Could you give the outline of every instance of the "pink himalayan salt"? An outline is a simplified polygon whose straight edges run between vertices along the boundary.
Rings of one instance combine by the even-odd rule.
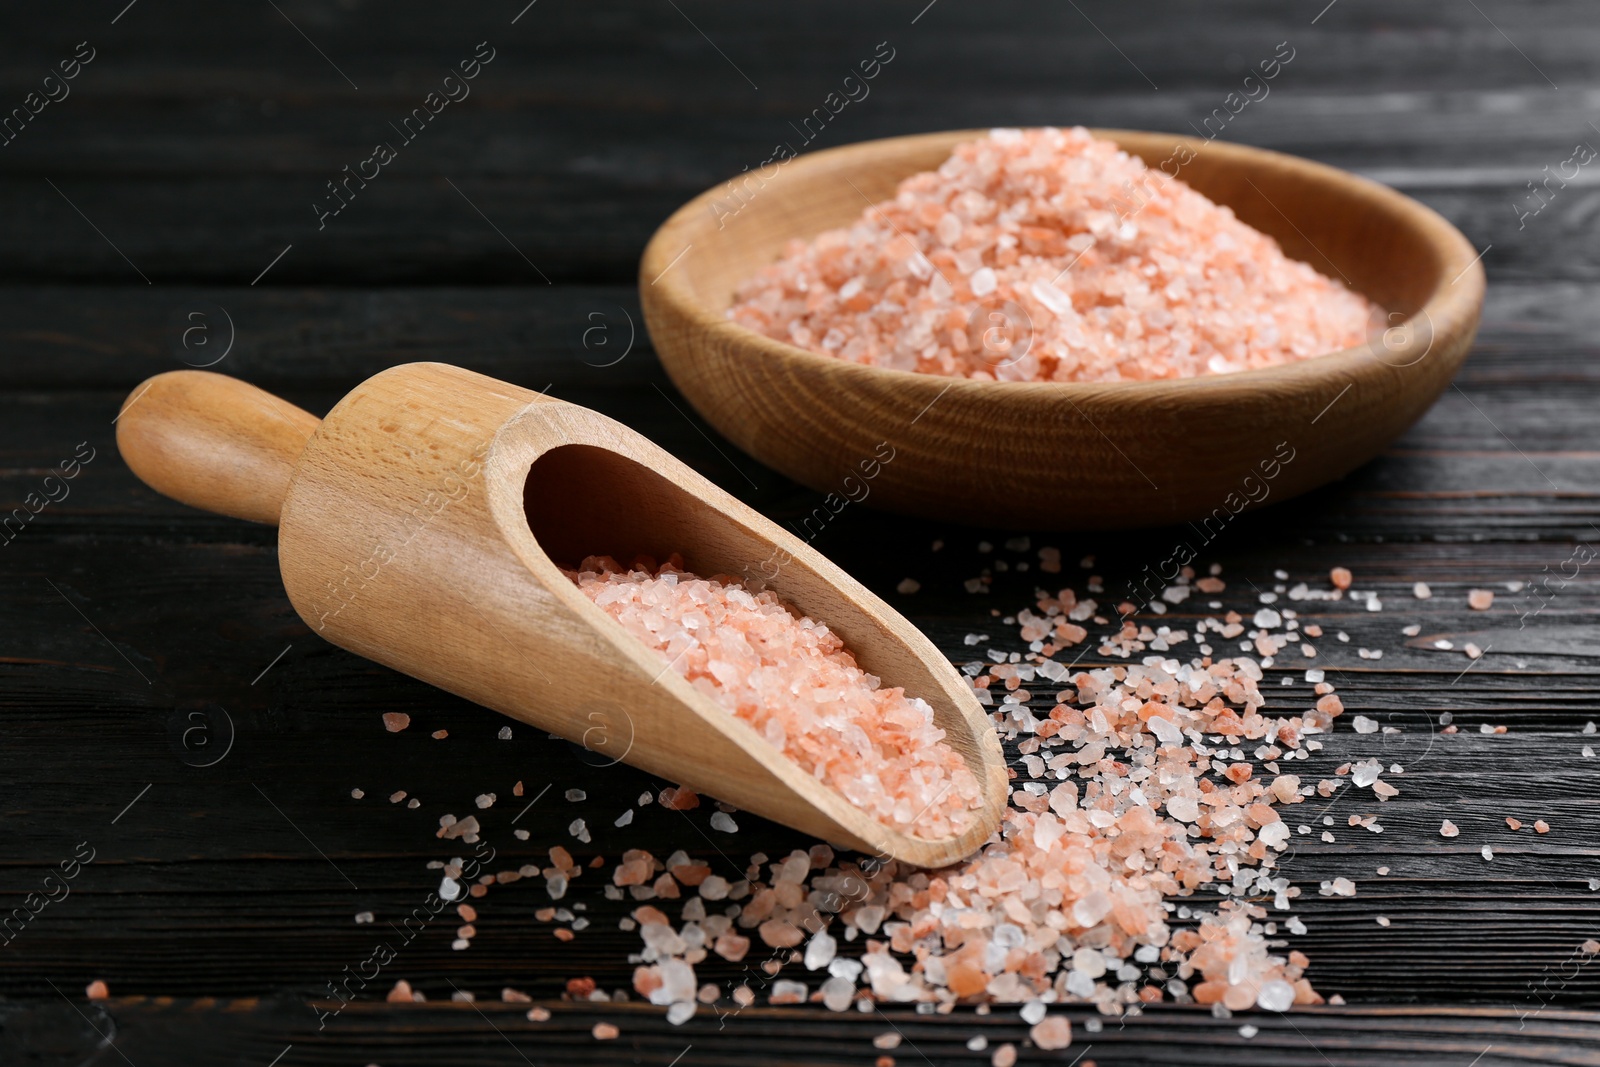
[[[743,326],[816,353],[887,368],[985,380],[1096,381],[1180,378],[1280,365],[1361,344],[1381,322],[1381,311],[1363,297],[1283,254],[1277,243],[1159,168],[1153,168],[1082,129],[993,130],[987,137],[958,145],[940,169],[907,177],[893,199],[867,209],[853,225],[789,244],[778,262],[760,270],[737,290],[728,317]]]
[[[1068,1047],[1071,1043],[1071,1023],[1065,1016],[1050,1015],[1033,1025],[1030,1031],[1030,1037],[1036,1046],[1042,1050],[1056,1050]]]
[[[1165,902],[1227,879],[1230,865],[1252,869],[1255,895],[1274,895],[1280,908],[1297,892],[1270,869],[1289,836],[1271,801],[1299,802],[1298,779],[1215,781],[1229,764],[1195,745],[1189,735],[1223,734],[1256,742],[1267,760],[1297,746],[1301,732],[1330,726],[1332,716],[1313,710],[1287,720],[1263,716],[1259,666],[1249,660],[1188,663],[1171,660],[1078,672],[1042,722],[1018,704],[996,711],[996,727],[1029,757],[1042,751],[1084,779],[1059,781],[1046,792],[1015,791],[1000,835],[971,857],[948,868],[927,872],[899,865],[844,862],[814,874],[809,854],[798,851],[770,863],[767,883],[758,879],[764,855],[746,872],[751,891],[735,922],[747,930],[781,919],[797,930],[814,931],[836,923],[865,936],[862,981],[875,999],[894,1002],[979,1000],[1021,1003],[1053,993],[1057,1000],[1090,1000],[1106,1013],[1161,999],[1161,989],[1127,983],[1096,980],[1086,967],[1106,952],[1125,960],[1143,948],[1203,1004],[1221,1003],[1232,1009],[1322,1002],[1303,975],[1308,962],[1302,953],[1273,956],[1263,927],[1270,913],[1256,902],[1225,900],[1216,914],[1194,913],[1198,928],[1172,930]],[[671,928],[646,936],[645,960],[661,961],[636,979],[636,989],[656,1002],[670,1002],[654,983],[667,967],[687,967],[682,989],[692,989],[694,949],[662,953],[674,940],[684,946],[717,932],[704,927],[688,940],[691,919],[681,939]],[[1184,821],[1160,816],[1181,804],[1190,808]],[[843,904],[837,915],[822,908],[830,898]],[[666,923],[665,914],[650,908],[650,919]]]
[[[976,779],[933,721],[932,707],[898,687],[879,688],[879,679],[861,670],[840,638],[823,624],[800,615],[770,591],[754,592],[728,576],[701,578],[685,571],[676,555],[657,571],[647,560],[626,572],[611,558],[587,558],[572,576],[580,590],[700,691],[738,717],[807,772],[834,789],[873,818],[904,833],[930,838],[953,836],[968,827],[982,800]]]

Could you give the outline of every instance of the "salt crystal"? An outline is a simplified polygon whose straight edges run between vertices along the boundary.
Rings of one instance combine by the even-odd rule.
[[[1030,1037],[1036,1046],[1042,1050],[1053,1050],[1067,1048],[1071,1043],[1071,1022],[1064,1016],[1057,1015],[1047,1017],[1030,1028]]]
[[[1294,1005],[1295,993],[1293,986],[1280,980],[1273,980],[1262,984],[1256,996],[1256,1006],[1262,1010],[1281,1013],[1289,1010]]]
[[[840,977],[831,977],[823,983],[819,990],[824,1004],[830,1011],[841,1012],[847,1010],[854,997],[855,989],[853,981]]]
[[[1199,816],[1199,807],[1197,802],[1191,797],[1181,795],[1167,799],[1167,813],[1181,822],[1191,823],[1197,820]]]
[[[773,985],[769,1000],[771,1004],[800,1004],[805,1002],[807,994],[807,987],[805,983],[789,980],[778,980]]]
[[[738,833],[738,825],[727,813],[719,811],[712,814],[710,818],[710,824],[712,828],[725,833]]]
[[[817,970],[826,966],[834,959],[836,950],[836,940],[825,930],[818,930],[807,944],[804,956],[804,965],[809,970]]]

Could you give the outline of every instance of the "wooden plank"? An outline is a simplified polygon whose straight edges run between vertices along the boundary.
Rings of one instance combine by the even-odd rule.
[[[868,1063],[881,1054],[871,1042],[881,1034],[898,1034],[902,1041],[893,1056],[901,1062],[988,1064],[994,1048],[1008,1042],[1024,1047],[1022,1063],[1045,1058],[1026,1047],[1026,1028],[1010,1010],[989,1015],[920,1016],[897,1009],[869,1014],[751,1008],[721,1019],[708,1012],[677,1029],[636,1005],[549,1005],[553,1018],[538,1024],[524,1019],[527,1006],[495,1003],[394,1005],[353,1003],[317,1030],[320,1019],[310,1007],[282,998],[267,1000],[118,998],[78,1015],[59,1000],[0,1008],[0,1042],[49,1033],[61,1057],[104,1057],[105,1033],[130,1062],[265,1062],[287,1052],[286,1063],[335,1064],[374,1059],[395,1066],[467,1061],[483,1065],[590,1064],[600,1056],[665,1067],[673,1063],[819,1065]],[[1121,1026],[1113,1021],[1090,1033],[1082,1010],[1070,1010],[1076,1043],[1048,1058],[1064,1064],[1081,1055],[1115,1067],[1165,1067],[1175,1062],[1222,1067],[1295,1062],[1337,1063],[1343,1067],[1389,1067],[1477,1062],[1477,1067],[1537,1064],[1594,1064],[1600,1055],[1600,1016],[1592,1012],[1416,1009],[1307,1011],[1288,1016],[1250,1015],[1254,1037],[1239,1034],[1247,1016],[1215,1020],[1203,1012],[1155,1009]],[[601,1019],[617,1025],[622,1033],[610,1046],[595,1043],[589,1029]],[[968,1050],[967,1041],[980,1036],[988,1048]]]
[[[1317,25],[1286,29],[1279,12],[1262,4],[1196,28],[1177,49],[1165,33],[1182,8],[1169,5],[1144,19],[1103,8],[1092,23],[1073,10],[1026,14],[1027,34],[1001,29],[1008,13],[936,10],[912,27],[905,11],[864,20],[843,4],[813,20],[781,17],[756,25],[723,5],[700,5],[698,18],[724,33],[722,48],[762,75],[757,93],[672,9],[533,13],[516,28],[473,30],[423,10],[379,28],[357,12],[299,11],[327,54],[342,56],[367,86],[358,93],[271,9],[233,20],[193,3],[178,14],[191,31],[174,37],[163,18],[129,14],[77,81],[73,96],[47,109],[0,157],[0,198],[16,206],[0,239],[0,278],[247,283],[292,244],[265,284],[441,281],[483,283],[630,281],[643,240],[672,209],[699,191],[767,158],[778,140],[808,147],[956,126],[1075,122],[1190,132],[1240,87],[1245,72],[1288,33],[1296,54],[1271,93],[1230,120],[1223,135],[1386,175],[1442,210],[1481,243],[1500,246],[1490,264],[1506,277],[1596,277],[1588,234],[1600,201],[1587,174],[1539,214],[1540,243],[1521,242],[1526,185],[1589,136],[1583,91],[1596,35],[1570,5],[1522,9],[1393,12],[1385,5],[1347,0]],[[313,208],[330,180],[371,152],[480,32],[504,45],[467,100],[446,113],[323,229]],[[893,38],[896,57],[863,98],[808,145],[795,128],[881,38]],[[75,12],[11,44],[12,96],[27,92],[33,71],[54,63],[57,38],[82,22]],[[1463,77],[1474,85],[1438,107],[1439,81]],[[1163,72],[1157,92],[1139,70]]]

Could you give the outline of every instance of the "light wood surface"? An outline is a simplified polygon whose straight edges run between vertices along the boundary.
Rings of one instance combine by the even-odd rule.
[[[998,740],[970,689],[930,641],[872,593],[812,549],[633,431],[597,413],[458,368],[418,363],[389,369],[358,386],[320,422],[297,409],[288,421],[316,428],[291,462],[286,437],[255,427],[266,393],[218,375],[175,371],[146,383],[157,404],[125,408],[124,456],[142,479],[179,499],[280,525],[279,558],[285,587],[300,617],[331,643],[585,746],[603,762],[623,761],[828,841],[925,866],[939,866],[969,854],[997,829],[1008,787]],[[561,571],[591,554],[667,556],[675,551],[699,574],[761,575],[787,601],[840,633],[864,669],[925,699],[984,789],[985,806],[964,835],[934,841],[901,834],[878,824],[799,768],[749,727],[693,688],[586,598]],[[229,470],[274,471],[292,463],[280,507],[267,505],[265,481],[245,498],[225,485]]]
[[[983,135],[971,130],[884,139],[806,155],[742,184],[743,207],[730,213],[730,188],[715,186],[677,211],[654,235],[640,263],[640,296],[651,337],[673,382],[722,434],[763,462],[819,491],[838,491],[842,477],[886,439],[897,454],[872,484],[871,504],[929,517],[1053,528],[1119,528],[1198,520],[1221,524],[1239,511],[1292,496],[1342,476],[1371,458],[1415,421],[1448,384],[1471,346],[1485,281],[1476,250],[1440,215],[1393,190],[1336,169],[1282,154],[1167,134],[1096,130],[1155,167],[1184,147],[1193,154],[1177,176],[1278,241],[1287,254],[1351,285],[1396,315],[1392,329],[1366,346],[1277,368],[1173,381],[1117,383],[980,382],[863,366],[807,352],[727,321],[735,286],[777,257],[785,243],[854,221],[870,203],[888,199],[905,176],[938,167],[956,143]]]
[[[319,422],[315,416],[246,382],[218,373],[192,370],[156,374],[128,396],[116,420],[117,447],[132,470],[149,486],[190,506],[256,522],[276,524],[297,459]]]

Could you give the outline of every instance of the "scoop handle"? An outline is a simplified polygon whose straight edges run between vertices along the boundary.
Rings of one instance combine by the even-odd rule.
[[[181,370],[155,375],[131,392],[116,420],[118,449],[131,470],[151,488],[182,503],[228,516],[276,525],[298,458],[321,419],[248,383],[225,375],[197,370]]]

